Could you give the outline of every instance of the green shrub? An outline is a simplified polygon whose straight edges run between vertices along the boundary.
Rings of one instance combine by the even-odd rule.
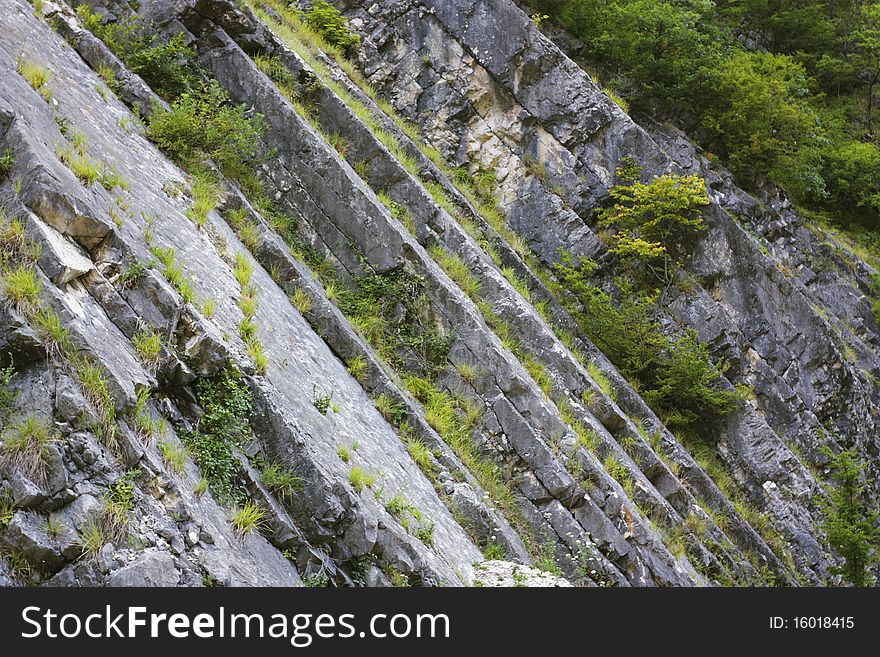
[[[221,502],[229,502],[241,498],[242,491],[238,483],[240,464],[234,450],[242,447],[251,435],[248,421],[252,408],[250,392],[237,369],[227,368],[213,378],[199,380],[196,386],[196,394],[203,414],[195,430],[181,433],[181,438],[209,484],[210,489]]]
[[[822,137],[817,114],[805,99],[809,92],[809,81],[803,66],[790,56],[771,53],[736,52],[721,66],[713,101],[705,116],[704,124],[726,148],[732,169],[744,180],[752,181],[765,174],[799,198],[822,194],[825,186],[818,169],[818,153],[814,150]]]
[[[147,136],[162,149],[179,161],[189,166],[196,166],[208,158],[212,158],[226,174],[237,180],[247,179],[251,174],[251,167],[265,131],[265,122],[262,116],[248,117],[246,105],[231,105],[227,92],[214,80],[194,90],[184,92],[173,102],[170,111],[158,109],[150,117],[147,127]]]
[[[626,260],[635,260],[645,264],[661,284],[668,284],[685,259],[686,247],[694,233],[705,229],[701,209],[709,204],[704,181],[695,175],[679,176],[670,174],[654,178],[648,183],[625,179],[623,184],[615,186],[609,193],[614,205],[600,213],[600,226],[612,227],[616,230],[610,251]],[[627,175],[625,169],[618,169],[618,174]]]
[[[405,363],[416,368],[422,373],[434,373],[445,366],[449,342],[437,320],[432,316],[423,278],[399,269],[385,273],[357,278],[355,290],[340,294],[339,305],[354,327],[362,333],[382,357],[394,366],[402,367]]]
[[[837,485],[821,503],[825,515],[819,527],[826,533],[829,543],[845,561],[839,572],[847,582],[854,586],[868,586],[871,582],[871,568],[880,562],[880,530],[878,526],[880,514],[867,489],[864,466],[853,451],[844,451],[835,455],[826,449]]]
[[[306,22],[317,32],[321,35],[326,42],[341,49],[345,52],[351,52],[360,42],[360,37],[349,30],[347,21],[334,6],[323,0],[316,0],[305,14]]]
[[[582,304],[582,310],[575,314],[583,329],[625,375],[639,386],[643,396],[657,413],[672,427],[683,428],[702,425],[707,420],[731,413],[745,392],[720,389],[717,384],[725,369],[724,364],[713,364],[706,345],[701,344],[692,330],[675,337],[668,337],[657,316],[656,295],[645,292],[636,293],[628,279],[617,279],[617,297],[589,282],[596,265],[591,261],[574,262],[570,256],[564,255],[554,268],[560,279]]]
[[[144,24],[137,15],[123,17],[119,21],[104,23],[100,15],[94,12],[86,5],[79,5],[76,10],[82,24],[109,47],[132,71],[140,75],[156,93],[167,98],[174,98],[197,85],[199,78],[194,62],[195,52],[186,44],[182,33],[176,34],[166,42],[161,41],[156,30]]]

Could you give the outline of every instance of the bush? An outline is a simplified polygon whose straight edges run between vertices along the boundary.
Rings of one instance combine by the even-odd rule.
[[[703,123],[715,137],[722,149],[727,151],[731,168],[743,181],[752,182],[764,175],[781,184],[792,194],[801,199],[823,194],[824,185],[819,169],[818,146],[823,138],[818,116],[807,100],[810,81],[802,65],[789,56],[770,53],[737,52],[727,60],[720,69],[713,100],[705,114]]]
[[[194,61],[195,52],[185,43],[183,34],[176,34],[163,44],[153,31],[143,24],[138,16],[127,16],[116,22],[102,23],[102,17],[85,5],[78,5],[77,13],[84,26],[100,39],[125,63],[128,68],[142,77],[156,93],[166,98],[174,98],[198,85],[199,79]]]
[[[210,488],[220,501],[227,502],[240,498],[242,493],[237,484],[240,464],[235,452],[236,448],[240,448],[251,435],[248,420],[252,410],[250,392],[236,369],[228,368],[211,379],[201,379],[196,386],[196,392],[203,414],[195,431],[181,433],[181,438],[208,482]]]
[[[595,263],[589,260],[575,263],[569,255],[564,256],[554,267],[561,280],[582,304],[582,311],[575,314],[583,329],[629,380],[639,387],[645,399],[671,428],[688,428],[731,412],[742,397],[742,392],[724,390],[715,385],[722,375],[724,367],[713,364],[705,344],[701,344],[694,333],[689,331],[678,337],[668,337],[657,316],[656,295],[646,292],[636,293],[628,279],[617,279],[617,295],[612,295],[589,281],[596,268]]]
[[[185,91],[173,103],[170,111],[157,110],[151,115],[147,129],[147,136],[171,156],[186,165],[195,166],[203,163],[206,158],[212,158],[226,174],[238,180],[245,178],[250,174],[249,164],[255,157],[265,131],[265,123],[262,116],[247,117],[245,105],[232,105],[226,92],[215,80],[194,91]]]
[[[306,21],[314,30],[320,34],[327,43],[349,53],[360,43],[360,37],[349,30],[347,21],[334,6],[323,0],[316,0],[305,14]]]
[[[880,147],[873,143],[849,140],[829,147],[823,150],[823,176],[826,182],[827,192],[826,205],[843,209],[855,214],[868,212],[875,221],[880,214]]]
[[[863,465],[853,451],[844,451],[834,456],[826,447],[825,454],[830,457],[833,474],[838,486],[821,503],[825,516],[820,526],[826,534],[830,544],[844,560],[843,566],[838,569],[845,581],[855,586],[865,586],[871,583],[870,568],[880,562],[880,531],[877,527],[880,515],[867,490]]]

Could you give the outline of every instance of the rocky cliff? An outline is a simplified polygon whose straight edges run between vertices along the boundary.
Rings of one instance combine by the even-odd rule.
[[[542,29],[512,0],[337,2],[359,42],[348,48],[328,45],[294,7],[274,0],[89,0],[84,9],[52,1],[0,0],[0,126],[3,274],[2,326],[4,443],[0,459],[0,582],[57,585],[509,585],[522,563],[539,586],[563,579],[584,586],[835,585],[839,561],[822,532],[818,496],[830,481],[824,448],[857,450],[877,475],[878,326],[871,313],[874,270],[802,217],[778,193],[755,199],[671,125],[637,125],[564,51],[571,39]],[[728,363],[718,387],[748,389],[729,414],[701,419],[698,434],[670,430],[585,331],[574,299],[553,269],[563,253],[594,259],[609,281],[615,273],[597,217],[624,161],[638,161],[644,178],[693,172],[705,179],[710,201],[680,283],[666,290],[659,325],[672,336],[692,328],[715,362]],[[217,126],[194,92],[174,93],[170,71],[190,76],[234,117]],[[249,124],[259,145],[252,159],[210,145]],[[179,48],[156,75],[157,44]]]

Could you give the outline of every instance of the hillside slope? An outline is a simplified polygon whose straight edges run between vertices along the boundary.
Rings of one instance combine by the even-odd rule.
[[[0,581],[62,585],[471,585],[478,562],[522,562],[585,586],[657,586],[837,584],[840,559],[826,543],[818,498],[830,481],[828,448],[857,450],[877,480],[878,326],[871,313],[872,269],[777,199],[755,200],[671,126],[638,126],[511,0],[337,3],[360,42],[347,50],[329,45],[293,10],[276,1],[193,0],[91,1],[77,11],[62,2],[0,0],[0,126],[3,274],[0,343],[7,378],[0,476]],[[728,363],[716,388],[743,391],[729,411],[681,425],[591,339],[580,298],[560,272],[563,255],[595,260],[594,285],[611,290],[622,271],[597,215],[628,163],[639,163],[641,180],[695,173],[707,183],[704,225],[675,281],[665,287],[654,326],[672,341],[691,327],[714,363]]]

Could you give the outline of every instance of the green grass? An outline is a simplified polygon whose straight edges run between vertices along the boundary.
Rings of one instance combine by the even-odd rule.
[[[298,311],[302,314],[306,314],[311,310],[313,302],[312,303],[312,298],[308,292],[302,288],[296,288],[291,296],[291,302]]]
[[[169,441],[162,441],[158,447],[163,459],[168,466],[175,472],[179,474],[184,471],[186,462],[187,454],[186,450],[176,443]]]
[[[157,366],[161,358],[162,342],[162,336],[150,327],[148,327],[135,334],[132,338],[132,343],[142,363],[148,367],[153,368]]]
[[[258,374],[265,375],[268,369],[269,361],[268,355],[265,352],[264,347],[261,341],[257,339],[251,339],[247,344],[247,352],[251,359],[253,360],[255,368]]]
[[[295,492],[302,489],[305,483],[303,479],[292,472],[285,466],[276,460],[263,465],[260,469],[260,478],[263,483],[274,495],[284,498],[291,498]]]
[[[206,319],[211,319],[215,316],[217,307],[216,301],[211,298],[207,298],[203,300],[202,307],[202,313]]]
[[[38,91],[46,102],[50,102],[53,98],[53,91],[48,85],[51,75],[49,69],[33,61],[25,59],[18,59],[16,66],[16,70],[30,85],[33,89]]]
[[[254,502],[249,500],[232,512],[231,522],[239,538],[255,531],[259,531],[265,526],[266,520],[266,512]]]
[[[15,307],[21,311],[25,311],[35,308],[39,302],[42,284],[34,267],[22,264],[9,271],[3,272],[3,286],[6,296]]]
[[[0,180],[6,178],[12,171],[15,165],[16,158],[14,151],[10,148],[4,148],[0,153]]]
[[[587,371],[590,377],[602,391],[605,395],[614,401],[616,401],[617,393],[610,380],[594,361],[590,361],[587,365]]]
[[[408,438],[406,441],[406,447],[410,456],[426,476],[430,479],[436,478],[437,470],[437,466],[434,460],[435,457],[425,444],[421,440],[414,438]]]
[[[531,293],[526,282],[522,279],[518,277],[512,267],[507,267],[502,269],[502,273],[505,277],[517,291],[527,302],[531,303],[532,301]]]
[[[361,466],[356,465],[351,468],[348,477],[349,482],[358,493],[361,493],[365,488],[370,489],[376,484],[376,477]]]
[[[469,269],[459,256],[449,252],[439,245],[436,245],[429,250],[431,256],[467,296],[474,300],[479,298],[481,291],[481,287],[479,281],[471,274]]]
[[[462,361],[461,363],[456,364],[455,368],[459,376],[465,381],[472,384],[474,381],[477,375],[476,369],[471,365]]]
[[[0,497],[0,529],[4,529],[11,521],[17,508],[12,494],[10,490],[6,489]]]
[[[217,180],[211,174],[200,172],[193,176],[191,188],[192,204],[185,212],[186,216],[200,229],[206,224],[209,213],[216,209],[220,201],[220,187]]]
[[[552,380],[548,374],[545,367],[531,356],[528,356],[522,359],[522,364],[535,382],[541,389],[547,397],[551,396],[553,389],[553,385]]]
[[[360,355],[348,360],[347,369],[353,378],[362,383],[366,374],[367,363],[364,357]]]
[[[241,286],[243,288],[247,287],[253,273],[253,265],[251,262],[250,258],[242,253],[237,253],[235,257],[233,272],[237,281]]]
[[[336,451],[336,452],[339,457],[343,462],[348,463],[351,458],[351,451],[347,447],[343,445],[338,445]]]
[[[44,483],[47,475],[49,445],[57,441],[58,436],[54,428],[45,420],[29,415],[20,421],[5,427],[1,444],[4,449],[0,453],[0,462],[15,471],[20,472],[37,483]]]
[[[72,148],[66,146],[61,148],[56,152],[59,158],[84,185],[91,186],[100,181],[101,177],[101,166],[99,162],[93,159],[86,154]]]

